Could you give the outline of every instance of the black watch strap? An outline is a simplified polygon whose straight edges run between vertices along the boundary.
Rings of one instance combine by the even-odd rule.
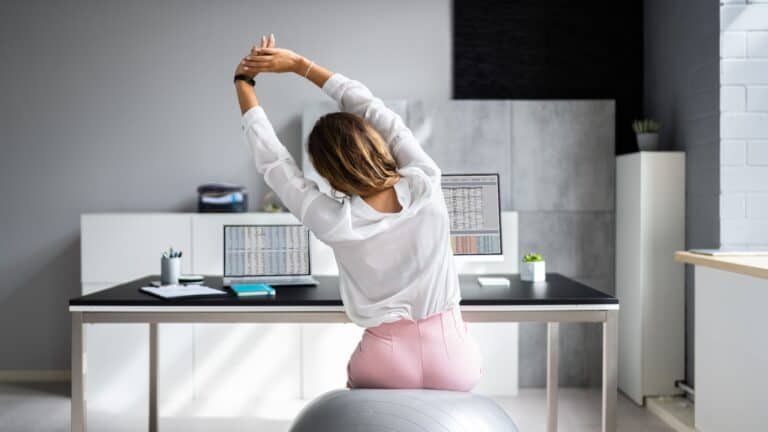
[[[247,76],[242,74],[239,74],[234,76],[234,82],[240,81],[244,81],[251,85],[251,86],[255,86],[255,80]]]

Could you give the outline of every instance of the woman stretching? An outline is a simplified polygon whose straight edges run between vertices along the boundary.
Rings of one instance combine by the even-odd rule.
[[[290,211],[322,241],[332,247],[339,267],[340,292],[348,318],[366,329],[348,364],[348,386],[352,388],[421,388],[470,391],[481,376],[480,361],[475,344],[468,334],[459,309],[460,291],[450,243],[448,215],[441,189],[441,171],[421,147],[399,116],[389,109],[362,84],[330,71],[287,49],[274,48],[274,36],[262,37],[260,48],[253,47],[235,70],[235,84],[242,113],[242,125],[257,168]],[[263,72],[292,72],[311,81],[337,102],[341,112],[325,115],[316,122],[308,140],[308,152],[315,168],[345,199],[338,201],[319,191],[315,182],[305,179],[292,157],[278,139],[255,93],[253,78]]]

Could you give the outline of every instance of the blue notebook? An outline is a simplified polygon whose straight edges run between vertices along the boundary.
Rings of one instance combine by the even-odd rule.
[[[238,296],[270,296],[275,294],[275,289],[269,285],[265,284],[234,284],[229,288]]]

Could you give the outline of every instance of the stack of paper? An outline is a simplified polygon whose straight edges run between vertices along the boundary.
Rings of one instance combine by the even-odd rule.
[[[164,285],[166,286],[154,287],[142,287],[140,291],[166,299],[170,299],[188,297],[215,296],[228,295],[225,291],[208,287],[201,285]]]

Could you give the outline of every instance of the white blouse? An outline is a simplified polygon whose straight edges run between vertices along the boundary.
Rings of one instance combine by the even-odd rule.
[[[337,102],[340,110],[360,115],[373,126],[388,143],[398,165],[401,179],[394,187],[402,209],[399,213],[380,213],[358,196],[338,201],[319,191],[315,183],[305,178],[292,157],[278,139],[263,109],[258,105],[243,114],[242,123],[257,169],[291,212],[321,240],[332,248],[339,268],[340,290],[347,315],[354,323],[367,328],[402,319],[418,320],[458,305],[461,296],[450,243],[448,215],[440,184],[441,172],[433,160],[427,155],[399,116],[387,107],[362,84],[335,73],[323,86],[323,91]]]

